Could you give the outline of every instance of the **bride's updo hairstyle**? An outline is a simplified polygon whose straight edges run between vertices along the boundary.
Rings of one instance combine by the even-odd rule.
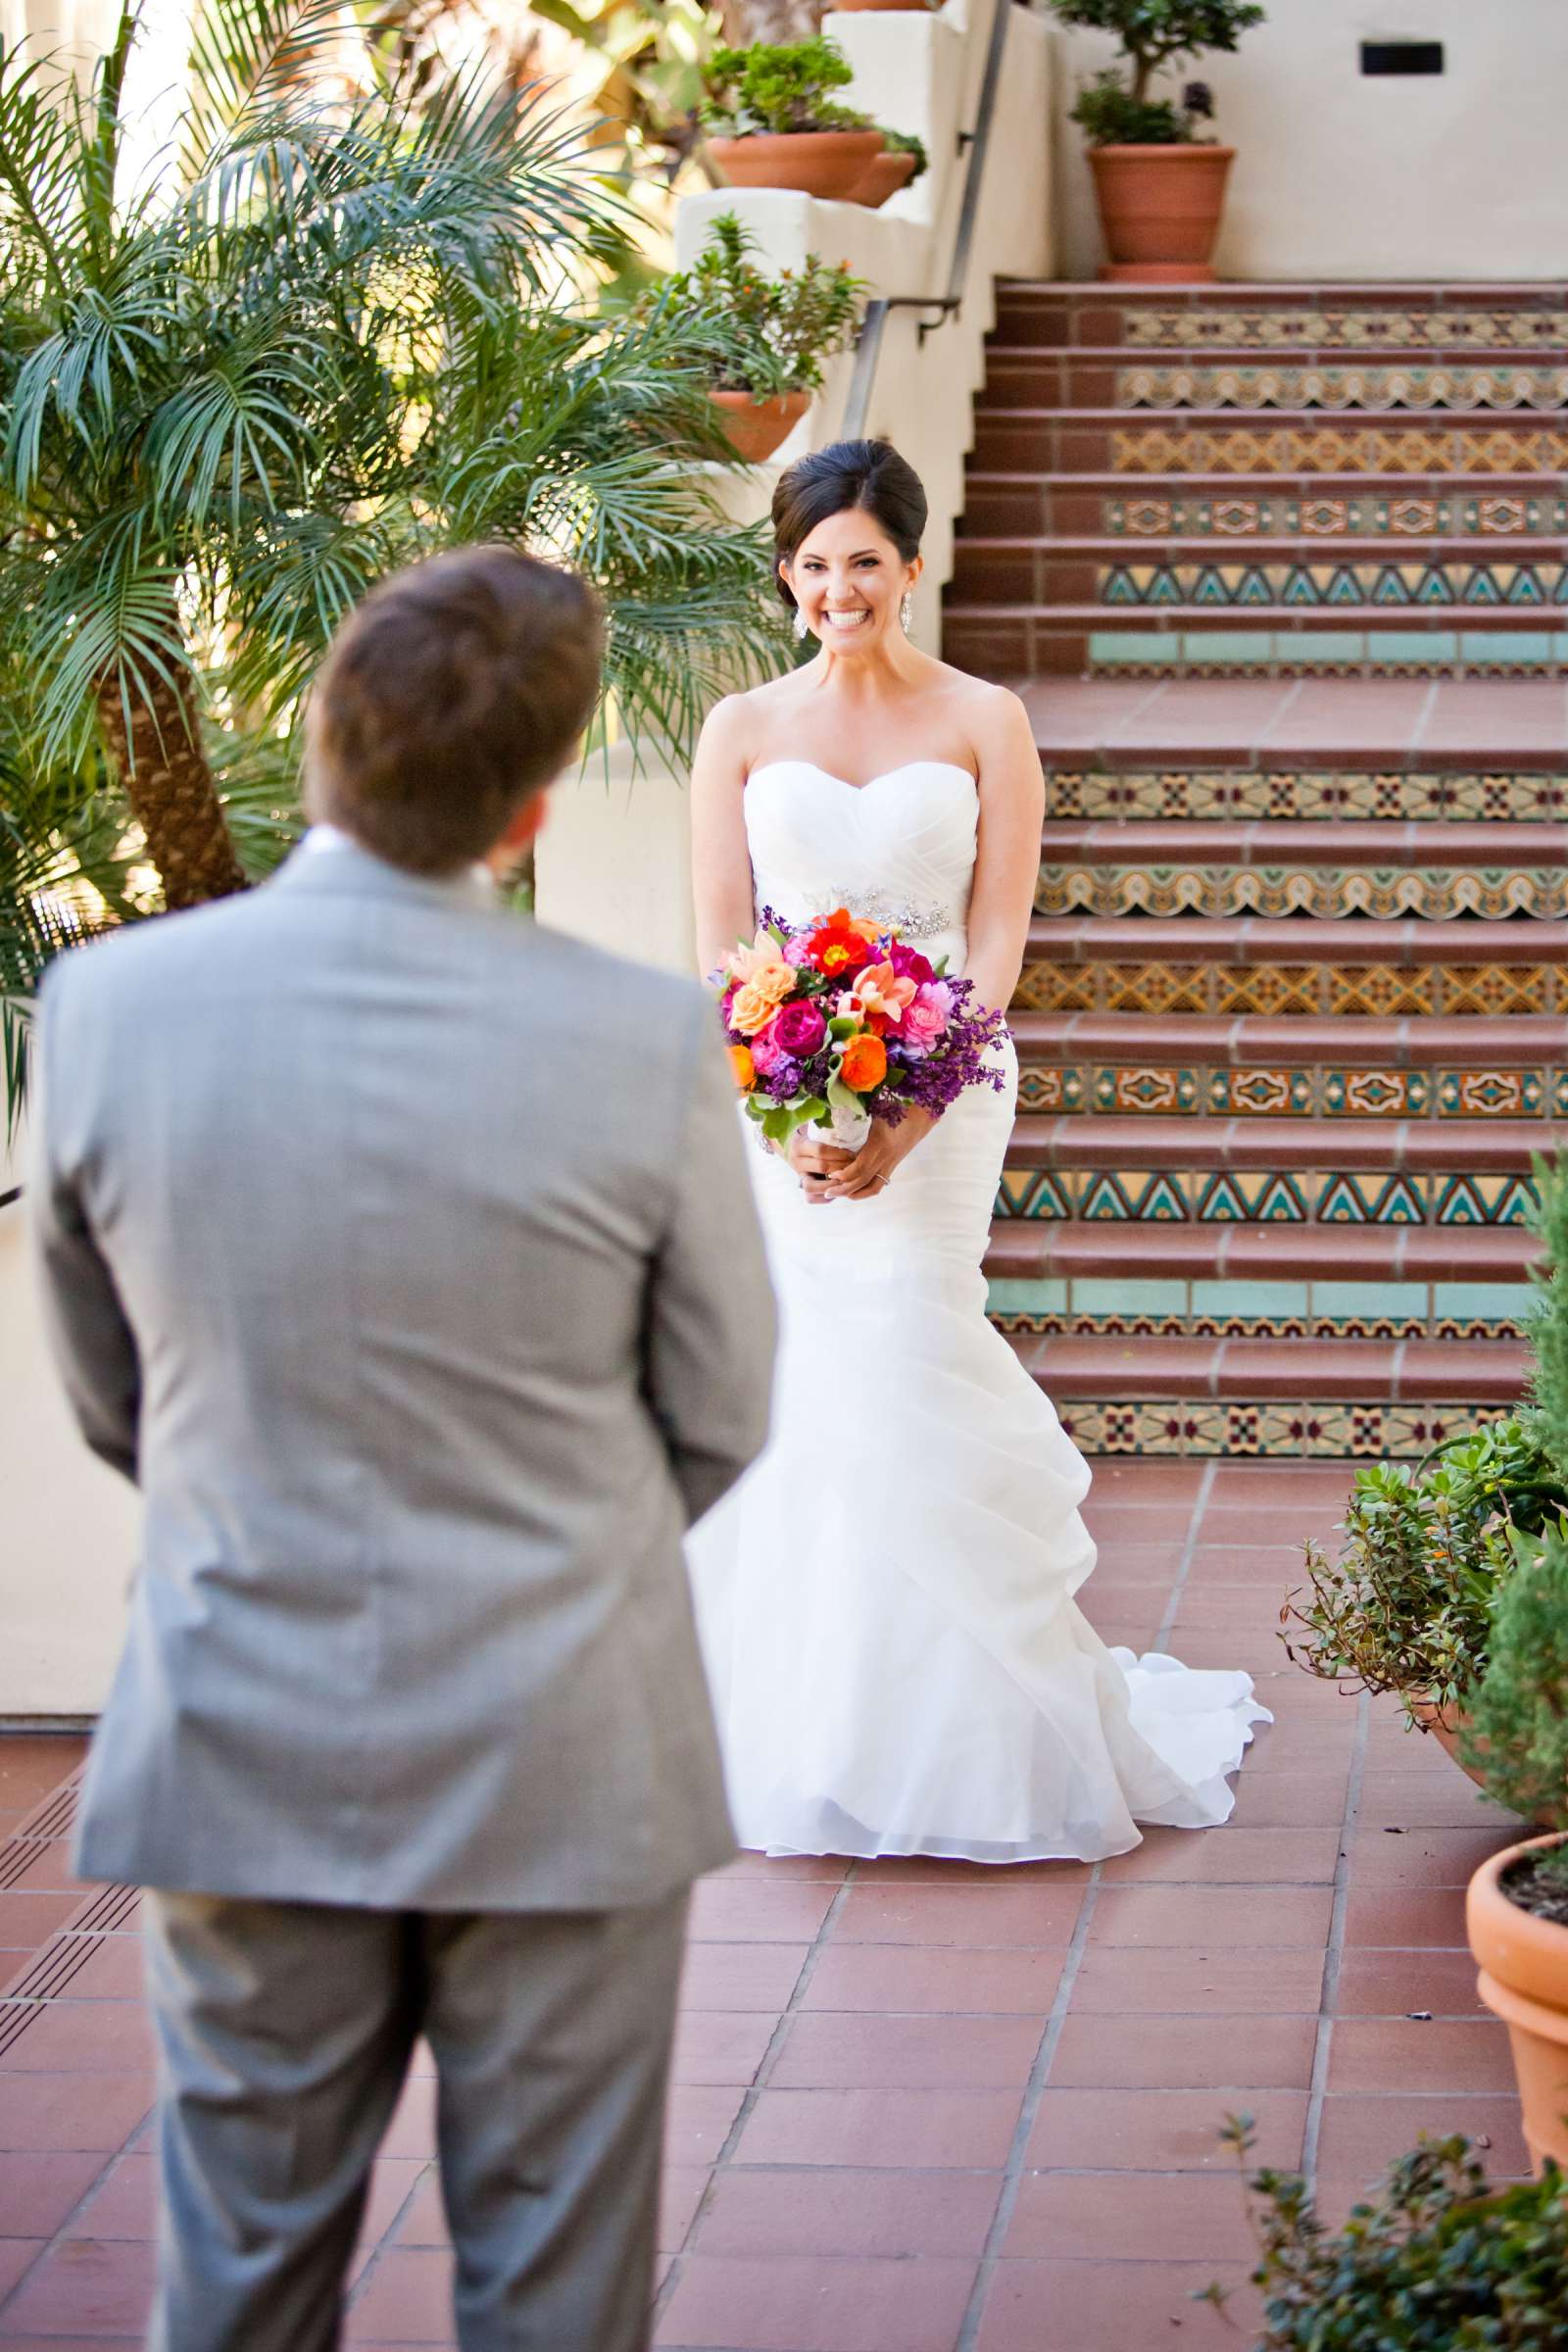
[[[777,561],[792,563],[801,546],[820,524],[839,513],[861,510],[871,516],[906,564],[918,556],[929,508],[923,485],[912,466],[884,439],[857,439],[833,443],[797,461],[779,478],[771,504]],[[775,581],[784,604],[793,610],[797,599],[775,566]]]

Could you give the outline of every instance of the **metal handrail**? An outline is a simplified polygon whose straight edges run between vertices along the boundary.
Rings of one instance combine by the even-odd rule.
[[[958,133],[958,148],[966,157],[966,172],[946,291],[940,294],[877,296],[867,304],[856,344],[856,359],[843,420],[842,438],[855,440],[864,436],[875,376],[889,314],[896,309],[916,309],[937,314],[920,321],[919,340],[959,312],[976,224],[1007,30],[1015,0],[996,0],[973,129]]]

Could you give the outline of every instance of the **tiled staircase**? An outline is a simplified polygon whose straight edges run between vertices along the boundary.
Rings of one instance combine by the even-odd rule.
[[[1048,816],[1030,955],[1014,1006],[1022,1068],[1020,1113],[988,1259],[994,1308],[1090,1450],[1412,1454],[1521,1390],[1534,1152],[1568,1137],[1568,287],[1138,289],[1018,285],[1002,291],[945,633],[949,658],[1026,691],[1048,777]]]

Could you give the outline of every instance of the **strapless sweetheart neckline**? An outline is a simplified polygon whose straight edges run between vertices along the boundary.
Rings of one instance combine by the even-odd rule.
[[[933,768],[960,776],[978,792],[977,780],[970,771],[957,763],[944,760],[918,759],[904,762],[858,785],[837,775],[813,760],[785,758],[760,763],[750,771],[746,780],[747,787],[760,776],[775,770],[794,768],[804,769],[854,794],[872,791],[878,786],[921,768]]]

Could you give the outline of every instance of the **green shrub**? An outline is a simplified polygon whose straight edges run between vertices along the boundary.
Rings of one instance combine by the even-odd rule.
[[[1480,2352],[1497,2346],[1512,2352],[1563,2352],[1568,2328],[1568,2186],[1554,2166],[1539,2180],[1492,2189],[1465,2137],[1424,2142],[1392,2165],[1378,2189],[1336,2230],[1317,2221],[1303,2179],[1266,2170],[1250,2178],[1261,2254],[1251,2279],[1265,2294],[1264,2328],[1252,2352]],[[1224,2134],[1244,2160],[1252,2143],[1250,2118],[1233,2120]],[[1223,2308],[1228,2291],[1215,2284],[1203,2298]]]
[[[1469,1703],[1470,1729],[1463,1741],[1466,1763],[1480,1778],[1489,1795],[1525,1819],[1548,1827],[1568,1828],[1568,1528],[1551,1527],[1499,1592],[1492,1621],[1488,1666]]]
[[[823,360],[845,349],[853,339],[860,284],[843,265],[829,265],[810,254],[800,270],[782,270],[776,276],[763,271],[751,258],[757,242],[732,211],[714,219],[708,242],[690,270],[672,274],[650,300],[650,307],[687,321],[715,356],[718,388],[749,391],[762,397],[821,387]]]
[[[914,169],[906,185],[911,184],[926,172],[929,161],[927,151],[921,139],[915,134],[885,129],[882,134],[885,148],[890,152],[910,154],[914,160]]]
[[[1418,1469],[1395,1463],[1370,1465],[1356,1473],[1337,1561],[1314,1544],[1306,1545],[1307,1592],[1289,1596],[1281,1634],[1291,1658],[1316,1676],[1375,1692],[1395,1691],[1410,1710],[1421,1700],[1448,1709],[1466,1707],[1489,1660],[1494,1603],[1520,1555],[1568,1505],[1568,1484],[1544,1446],[1534,1415],[1497,1420],[1452,1442]]]
[[[850,62],[840,47],[825,35],[791,44],[758,43],[744,49],[728,47],[716,50],[706,71],[702,119],[706,129],[720,136],[739,137],[763,133],[790,133],[870,127],[869,118],[835,101],[827,93],[848,85],[854,77]]]

